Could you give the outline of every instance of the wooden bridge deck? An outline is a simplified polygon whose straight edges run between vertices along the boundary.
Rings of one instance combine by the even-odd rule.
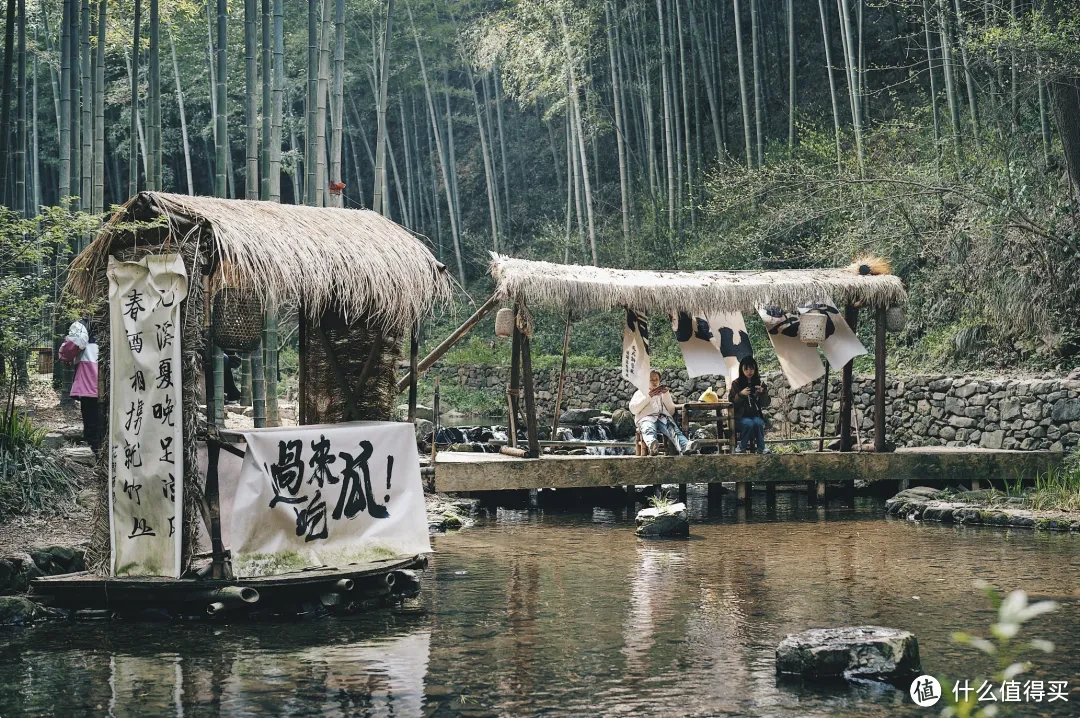
[[[814,452],[762,455],[696,455],[645,457],[623,456],[545,456],[539,459],[521,459],[493,453],[443,452],[436,456],[434,479],[436,492],[459,492],[551,488],[584,488],[643,485],[736,482],[794,483],[809,482],[825,487],[823,482],[864,481],[934,481],[980,485],[980,481],[1015,481],[1018,476],[1029,480],[1062,462],[1063,454],[1050,452],[925,447],[886,453],[858,452]]]

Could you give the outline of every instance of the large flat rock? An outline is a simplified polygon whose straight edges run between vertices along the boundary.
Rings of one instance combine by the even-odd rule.
[[[786,636],[776,649],[776,669],[778,673],[820,678],[861,678],[881,680],[899,679],[922,672],[917,639],[912,633],[897,629],[875,626],[812,629]]]

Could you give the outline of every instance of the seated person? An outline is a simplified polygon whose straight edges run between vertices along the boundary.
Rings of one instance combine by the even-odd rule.
[[[650,455],[657,455],[660,447],[659,434],[667,437],[677,446],[680,454],[695,450],[697,442],[689,442],[674,420],[675,405],[671,396],[670,388],[661,384],[661,374],[654,370],[650,374],[650,389],[648,396],[638,389],[629,403],[629,409],[635,416],[635,421],[648,448]]]
[[[736,425],[740,434],[739,444],[734,453],[746,453],[748,443],[753,437],[758,453],[770,453],[765,445],[765,425],[762,409],[768,407],[771,401],[766,385],[761,381],[754,356],[747,356],[740,362],[739,374],[732,383],[729,393],[729,400],[733,406]]]

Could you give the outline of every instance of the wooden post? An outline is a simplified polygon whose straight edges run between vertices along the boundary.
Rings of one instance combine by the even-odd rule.
[[[517,305],[515,305],[514,318],[514,324],[512,334],[512,354],[510,379],[507,391],[510,435],[509,439],[511,447],[517,447],[518,408],[520,395],[520,382],[521,333],[517,324]]]
[[[874,425],[875,429],[874,442],[874,452],[884,452],[886,443],[886,348],[886,308],[880,305],[875,312],[875,410]]]
[[[824,448],[824,440],[826,428],[826,420],[829,403],[829,382],[830,364],[826,359],[825,364],[825,374],[823,380],[823,396],[821,404],[821,415],[818,452],[823,452]]]
[[[412,328],[410,340],[410,362],[408,408],[408,422],[413,423],[416,417],[417,393],[417,368],[419,344],[419,323],[416,323]]]
[[[747,498],[747,482],[736,482],[736,500],[738,505],[741,505],[745,503]]]
[[[556,438],[559,421],[566,369],[571,328],[572,318],[572,311],[568,311],[566,320],[562,353],[561,367],[559,377],[551,436],[552,440]]]
[[[774,506],[776,501],[776,483],[772,482],[766,483],[766,501],[768,506]]]
[[[434,378],[433,413],[433,425],[431,463],[433,469],[436,463],[437,443],[437,434],[439,426],[440,409],[439,377],[437,374]]]
[[[826,498],[826,483],[823,481],[818,481],[816,484],[816,493],[817,499],[819,503],[823,503]]]
[[[212,560],[211,577],[218,579],[231,578],[231,573],[226,564],[221,528],[218,467],[220,451],[220,445],[217,439],[212,435],[206,442],[208,457],[205,493],[210,515],[210,530],[212,546]]]
[[[841,451],[850,451],[852,447],[851,440],[852,384],[853,379],[852,375],[853,369],[852,360],[843,367],[840,406],[840,433]],[[854,333],[857,329],[858,309],[852,302],[845,307],[845,319]]]
[[[308,342],[308,324],[305,303],[301,301],[298,312],[298,339],[299,343],[298,356],[298,411],[297,416],[299,425],[306,425],[308,421],[306,409],[307,375],[307,355],[306,351]]]
[[[533,376],[531,364],[531,354],[530,339],[527,333],[523,332],[521,339],[522,369],[525,395],[525,416],[528,438],[528,446],[530,457],[539,459],[540,451],[537,422]]]
[[[493,295],[471,316],[456,330],[425,357],[419,363],[416,371],[422,374],[466,334],[488,313],[499,303],[499,298]],[[404,377],[397,382],[396,388],[399,393],[409,386],[410,377]]]
[[[678,485],[678,498],[679,502],[686,503],[687,499],[687,484],[683,483]]]
[[[813,506],[817,504],[817,499],[816,482],[812,481],[806,481],[807,497],[807,506]]]

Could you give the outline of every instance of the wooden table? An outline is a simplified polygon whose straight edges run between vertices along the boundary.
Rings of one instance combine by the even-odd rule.
[[[687,402],[676,407],[681,410],[681,425],[683,433],[689,438],[689,426],[691,419],[697,419],[703,421],[716,421],[716,438],[698,440],[698,444],[717,445],[720,453],[732,453],[735,443],[734,412],[730,402],[723,400],[718,402]]]

